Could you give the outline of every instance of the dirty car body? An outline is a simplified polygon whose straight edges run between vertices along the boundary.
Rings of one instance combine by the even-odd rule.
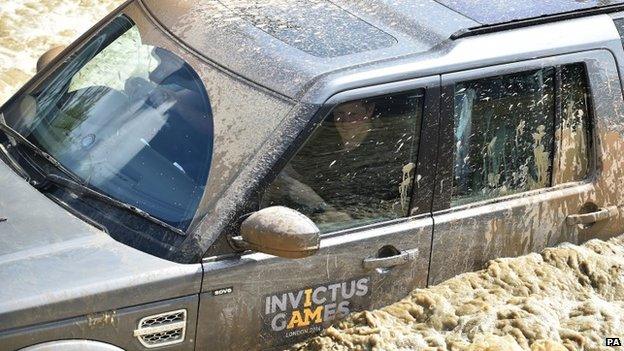
[[[0,348],[8,350],[174,350],[281,349],[319,332],[352,311],[379,307],[402,298],[412,289],[438,283],[462,272],[480,269],[489,259],[521,255],[565,242],[576,243],[623,234],[624,106],[622,91],[624,10],[619,1],[529,1],[523,9],[508,10],[507,1],[298,1],[135,0],[125,3],[49,63],[1,108],[0,218]]]

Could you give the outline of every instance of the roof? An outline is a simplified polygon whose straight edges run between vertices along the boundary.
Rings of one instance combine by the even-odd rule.
[[[299,99],[314,79],[333,71],[431,50],[460,29],[480,25],[474,21],[433,0],[421,0],[417,1],[401,0],[392,2],[377,0],[279,0],[142,0],[151,15],[159,21],[162,26],[197,52],[214,63],[260,85],[290,98]]]
[[[526,19],[553,15],[575,11],[620,4],[624,4],[624,0],[527,0],[523,1],[511,0],[435,0],[438,2],[457,12],[478,22],[483,25],[491,25]]]
[[[355,68],[413,55],[443,51],[446,43],[452,43],[453,35],[471,29],[530,18],[622,3],[624,0],[526,0],[522,2],[515,0],[246,0],[142,0],[149,12],[171,33],[213,63],[268,89],[295,100],[301,99],[308,87],[325,75],[336,71]]]

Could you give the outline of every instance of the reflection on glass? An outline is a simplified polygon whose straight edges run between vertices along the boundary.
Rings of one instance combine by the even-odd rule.
[[[554,79],[555,74],[554,67],[540,70],[495,77],[455,84],[455,153],[452,203],[456,205],[520,192],[549,186],[551,181],[555,115]]]
[[[455,84],[455,154],[452,204],[457,205],[547,187],[552,184],[553,162],[556,158],[558,172],[555,181],[559,183],[584,180],[589,173],[589,150],[591,146],[589,95],[586,67],[582,64],[572,64],[564,66],[489,78]],[[560,83],[555,85],[555,78],[560,76]]]
[[[591,145],[590,122],[590,97],[587,80],[586,67],[582,64],[575,64],[562,67],[561,77],[562,81],[562,112],[559,126],[560,144],[560,151],[559,168],[563,171],[559,176],[558,182],[579,181],[584,180],[589,173],[590,162],[589,153]]]

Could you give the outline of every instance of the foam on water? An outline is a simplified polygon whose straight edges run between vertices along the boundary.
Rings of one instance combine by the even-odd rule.
[[[318,351],[377,350],[381,351],[436,350],[524,350],[537,351],[608,350],[603,346],[606,337],[624,338],[624,235],[607,241],[593,240],[581,246],[565,244],[536,253],[516,258],[501,258],[489,262],[484,270],[460,275],[436,286],[415,290],[403,300],[377,310],[354,313],[319,336],[293,347],[292,351]]]

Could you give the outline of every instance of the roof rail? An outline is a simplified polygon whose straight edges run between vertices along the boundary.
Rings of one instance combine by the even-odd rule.
[[[498,32],[519,28],[548,23],[577,18],[601,14],[606,14],[620,11],[624,11],[624,4],[615,4],[606,6],[577,10],[555,14],[515,20],[501,23],[484,25],[475,27],[462,29],[452,34],[449,39],[453,40],[473,36]]]

